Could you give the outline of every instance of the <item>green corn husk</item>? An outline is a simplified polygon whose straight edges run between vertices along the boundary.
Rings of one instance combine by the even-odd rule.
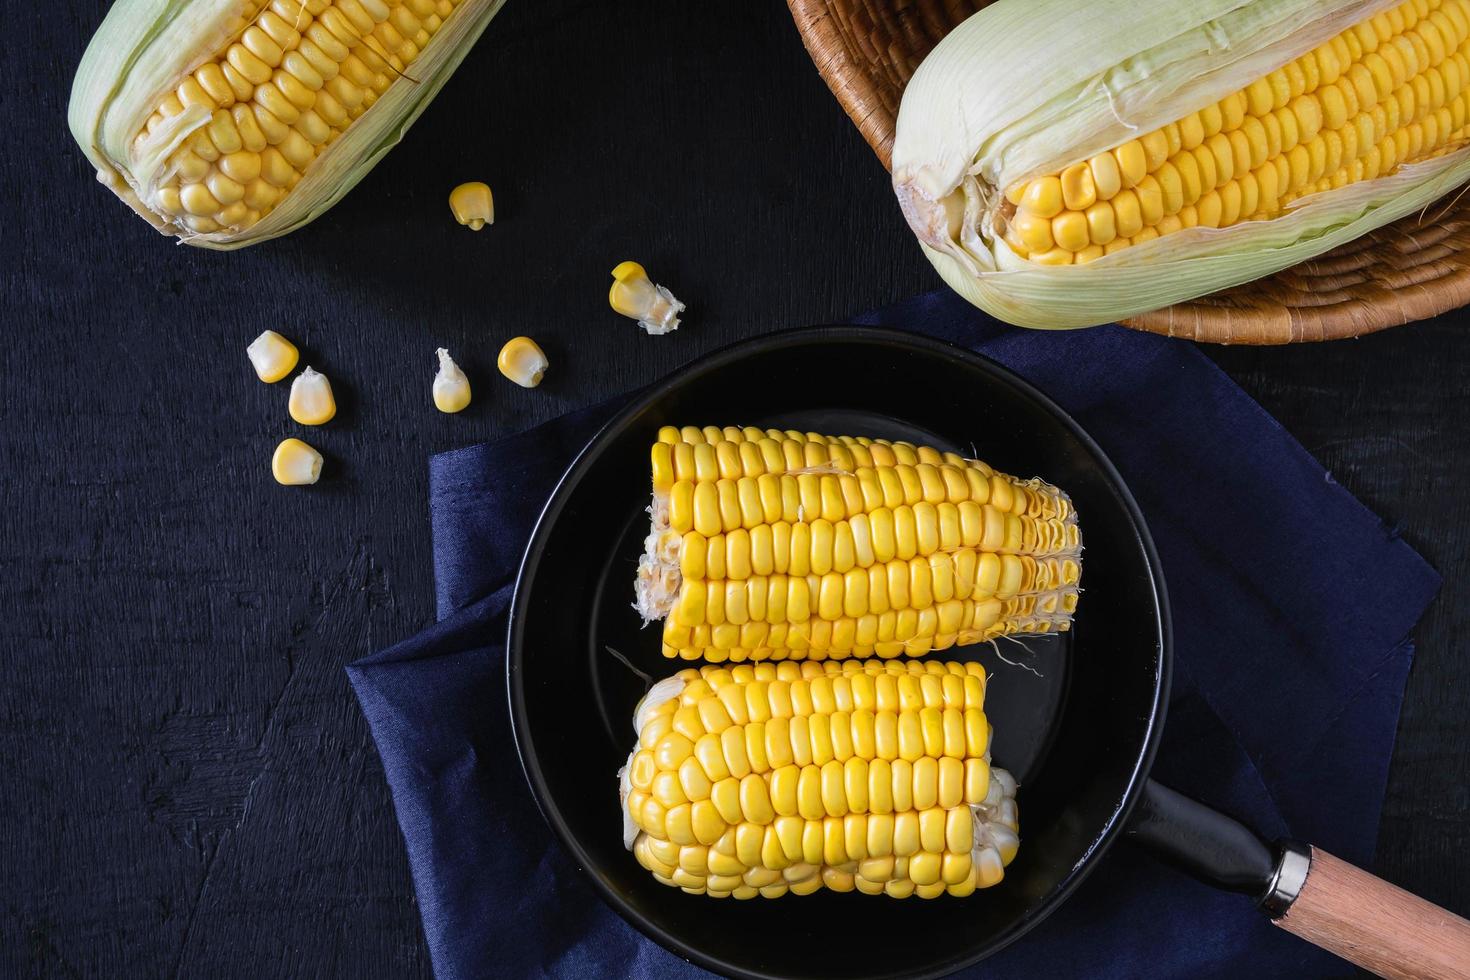
[[[1006,188],[1084,160],[1222,99],[1400,0],[1175,0],[1147,5],[1130,0],[998,0],[966,21],[939,44],[916,72],[902,99],[893,154],[893,184],[904,214],[943,279],[974,305],[1013,324],[1039,328],[1074,328],[1118,320],[1247,282],[1298,264],[1403,216],[1428,208],[1435,200],[1470,180],[1470,147],[1398,169],[1388,175],[1301,198],[1279,217],[1219,229],[1193,228],[1134,245],[1082,266],[1044,267],[1020,257],[992,229]]]
[[[154,204],[168,155],[196,130],[209,122],[209,114],[193,107],[176,116],[142,145],[135,141],[152,113],[185,76],[232,42],[231,25],[240,10],[239,0],[117,0],[90,42],[74,78],[67,118],[74,138],[97,169],[98,179],[162,232],[189,244],[220,250],[234,249],[289,233],[315,219],[345,195],[401,139],[468,52],[505,0],[462,0],[402,75],[394,80],[385,93],[310,163],[300,181],[271,212],[249,228],[200,234],[174,222]]]

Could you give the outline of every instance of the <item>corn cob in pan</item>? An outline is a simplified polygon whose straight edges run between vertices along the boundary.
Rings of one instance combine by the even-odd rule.
[[[1023,480],[997,472],[983,462],[903,442],[751,428],[665,427],[652,449],[652,526],[639,568],[636,605],[645,620],[663,620],[664,656],[710,662],[912,656],[1009,635],[1067,631],[1077,602],[1081,545],[1075,511],[1065,493],[1037,479]]]
[[[654,685],[634,714],[639,741],[620,775],[625,844],[659,881],[690,893],[738,899],[812,893],[823,888],[902,897],[964,896],[999,882],[1019,845],[1014,779],[990,765],[990,727],[983,710],[986,676],[979,663],[849,660],[842,663],[787,662],[689,668]]]

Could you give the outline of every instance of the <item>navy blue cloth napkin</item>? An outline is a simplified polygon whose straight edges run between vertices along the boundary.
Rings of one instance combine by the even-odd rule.
[[[933,335],[977,350],[1007,365],[1050,394],[1096,438],[1130,484],[1153,532],[1168,580],[1176,631],[1177,671],[1156,777],[1245,820],[1265,835],[1303,838],[1358,864],[1371,861],[1402,691],[1412,657],[1409,632],[1438,586],[1438,576],[1392,531],[1338,485],[1281,427],[1190,344],[1113,327],[1052,335],[1004,328],[946,292],[917,298],[862,319]],[[440,622],[347,668],[381,754],[404,836],[434,969],[440,980],[497,976],[692,976],[701,972],[641,936],[596,897],[554,841],[526,788],[509,731],[503,663],[505,619],[517,567],[535,517],[565,466],[616,405],[592,408],[503,441],[447,453],[431,459],[431,513]],[[1313,977],[1353,975],[1346,965],[1275,929],[1243,897],[1212,891],[1120,843],[1071,899],[1025,939],[969,971],[973,977]]]

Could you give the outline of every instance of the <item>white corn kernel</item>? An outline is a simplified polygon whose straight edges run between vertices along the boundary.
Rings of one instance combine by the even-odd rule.
[[[295,367],[299,358],[299,353],[295,345],[275,331],[266,330],[247,347],[247,355],[259,378],[264,382],[273,383],[286,377]]]
[[[662,335],[673,331],[680,325],[679,314],[685,310],[685,305],[677,300],[668,289],[652,282],[641,265],[631,261],[624,261],[614,268],[612,274],[614,281],[609,293],[609,303],[616,312],[639,321],[640,326],[650,335]]]
[[[293,381],[289,401],[289,413],[296,422],[305,425],[320,425],[330,421],[335,416],[336,406],[330,383],[325,375],[316,372],[309,366]]]
[[[449,204],[456,219],[461,225],[467,225],[471,230],[478,231],[485,225],[494,223],[493,197],[490,188],[483,182],[474,181],[460,184],[451,191],[449,198]]]
[[[549,365],[549,361],[543,351],[531,338],[522,336],[508,341],[500,351],[497,362],[497,366],[503,375],[522,387],[533,388],[540,383]]]
[[[273,454],[272,463],[272,473],[276,481],[283,485],[309,485],[318,482],[324,458],[317,450],[301,440],[294,438],[287,438],[280,443]]]
[[[436,351],[439,361],[438,370],[433,381],[432,390],[434,404],[439,411],[450,414],[460,412],[471,402],[471,389],[467,378],[445,348],[440,348]]]

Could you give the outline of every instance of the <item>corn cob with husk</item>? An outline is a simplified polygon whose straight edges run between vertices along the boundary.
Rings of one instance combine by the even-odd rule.
[[[638,743],[619,775],[625,845],[659,881],[696,895],[743,898],[809,894],[822,888],[903,897],[965,896],[998,883],[1019,846],[1015,780],[990,764],[991,729],[983,710],[986,674],[978,663],[851,660],[839,663],[791,662],[687,669],[654,685],[634,713]]]
[[[1143,5],[1130,0],[997,0],[954,30],[924,61],[904,93],[893,153],[894,186],[908,221],[946,281],[973,303],[1010,322],[1035,327],[1081,326],[1132,316],[1277,272],[1427,206],[1470,178],[1470,0],[1183,0]]]
[[[652,526],[639,567],[636,606],[647,621],[662,619],[664,656],[713,661],[913,656],[1010,635],[1068,630],[1077,602],[1081,545],[1075,512],[1066,494],[1039,480],[1021,480],[995,471],[984,463],[910,443],[753,428],[665,427],[652,449]]]
[[[228,250],[284,234],[310,221],[337,201],[395,145],[463,58],[504,0],[117,0],[90,44],[74,80],[69,110],[71,132],[97,169],[98,179],[159,230],[191,244]]]

